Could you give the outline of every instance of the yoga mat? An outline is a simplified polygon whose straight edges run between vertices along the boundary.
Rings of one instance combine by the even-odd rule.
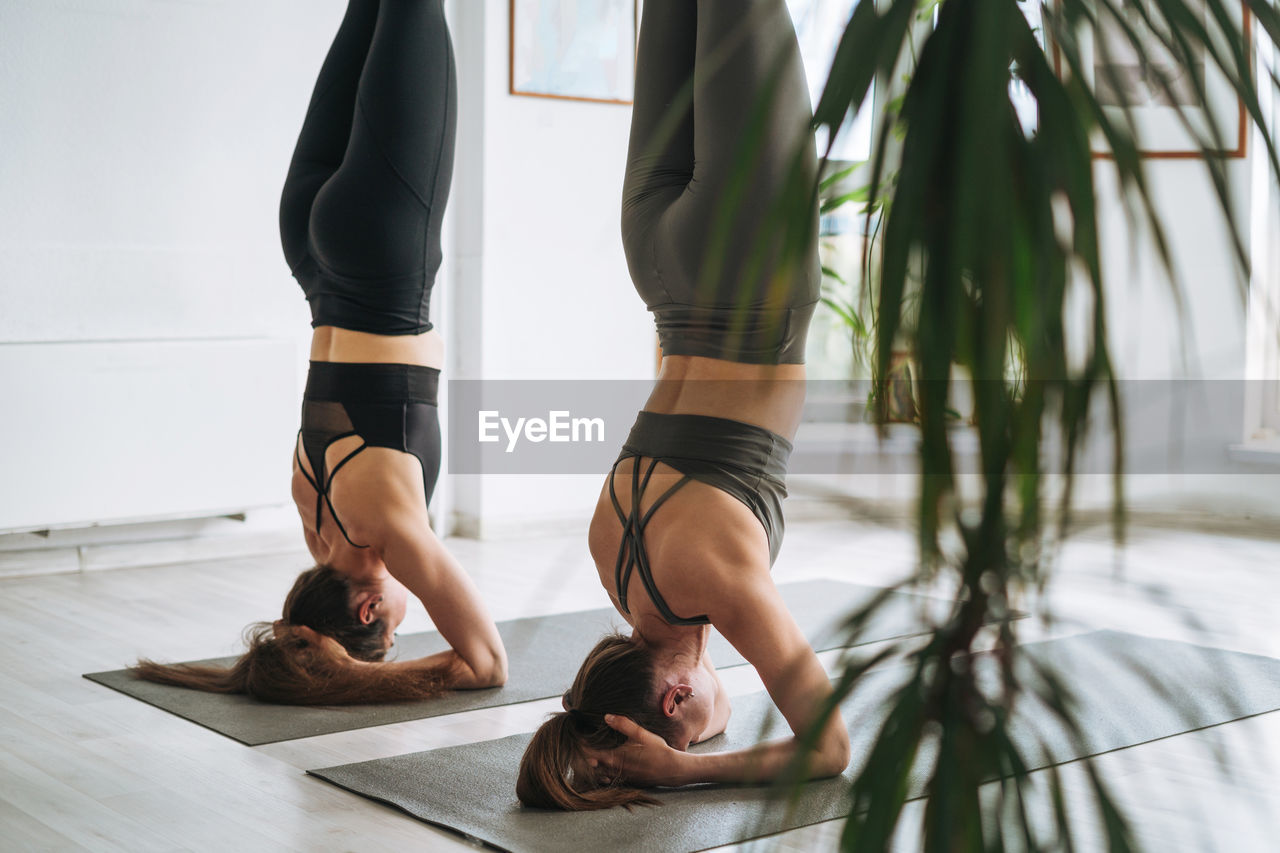
[[[557,696],[569,687],[586,655],[604,633],[626,627],[623,618],[611,608],[514,620],[500,623],[498,627],[509,656],[509,681],[501,688],[455,692],[424,701],[366,706],[314,707],[272,705],[241,695],[215,694],[137,680],[126,669],[88,674],[84,677],[247,744],[258,745],[394,723]],[[845,642],[839,627],[842,619],[881,590],[837,581],[819,580],[779,585],[780,592],[815,650],[839,649]],[[864,633],[860,643],[911,636],[926,631],[926,614],[946,614],[946,602],[907,593],[894,593]],[[397,637],[395,656],[401,659],[419,658],[450,647],[436,631]],[[713,632],[709,645],[710,658],[721,668],[746,663],[718,633]],[[196,663],[229,665],[235,657],[202,660]]]
[[[656,792],[662,807],[567,813],[521,808],[514,793],[518,764],[530,734],[308,772],[360,795],[392,805],[421,820],[499,849],[529,853],[575,849],[647,851],[694,851],[742,841],[847,815],[851,804],[846,793],[855,772],[868,755],[886,708],[886,698],[910,676],[906,666],[871,672],[842,708],[852,741],[853,761],[843,777],[809,783],[793,807],[778,801],[768,787],[701,786]],[[1026,645],[1021,650],[1059,675],[1074,694],[1085,741],[1075,744],[1049,710],[1031,698],[1019,701],[1013,723],[1013,737],[1032,769],[1105,752],[1280,708],[1280,661],[1108,631]],[[694,747],[694,752],[734,749],[789,731],[764,693],[734,699],[734,712],[727,734]],[[913,797],[922,794],[926,757],[918,764],[910,783]],[[984,676],[995,676],[994,659],[983,654],[976,659]]]

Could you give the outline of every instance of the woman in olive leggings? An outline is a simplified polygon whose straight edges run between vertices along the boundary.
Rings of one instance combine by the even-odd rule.
[[[634,284],[655,318],[663,353],[658,382],[606,481],[590,528],[589,542],[602,584],[633,632],[604,638],[586,659],[558,712],[537,731],[522,761],[516,793],[526,805],[565,809],[591,809],[651,801],[642,787],[770,780],[799,756],[812,777],[839,774],[849,761],[848,736],[838,714],[820,722],[819,709],[833,691],[824,670],[769,576],[781,542],[785,471],[803,400],[805,335],[818,295],[820,272],[816,251],[816,203],[805,210],[808,237],[797,250],[792,236],[769,219],[791,180],[811,186],[817,175],[809,101],[795,35],[784,0],[646,0],[638,53],[636,93],[622,213],[623,240]],[[705,649],[710,625],[719,630],[756,669],[795,735],[821,723],[814,748],[802,757],[797,735],[735,752],[689,754],[687,746],[723,732],[730,713],[729,700]]]

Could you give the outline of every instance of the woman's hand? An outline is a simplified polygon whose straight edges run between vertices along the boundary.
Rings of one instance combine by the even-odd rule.
[[[607,714],[603,719],[609,727],[626,736],[627,742],[612,750],[589,751],[589,762],[602,781],[618,781],[639,787],[652,787],[659,786],[676,787],[688,783],[687,772],[694,756],[670,747],[663,738],[643,728],[626,716]]]

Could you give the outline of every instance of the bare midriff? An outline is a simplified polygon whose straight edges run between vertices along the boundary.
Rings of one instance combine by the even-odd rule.
[[[392,363],[411,364],[441,369],[444,363],[444,343],[439,333],[433,329],[418,335],[389,336],[349,330],[331,326],[320,326],[313,330],[310,357],[312,361],[351,363]]]
[[[803,364],[765,365],[746,364],[696,356],[666,356],[662,360],[656,384],[645,406],[646,411],[664,414],[690,414],[725,418],[759,426],[790,439],[794,437],[800,421],[805,391],[805,368]]]

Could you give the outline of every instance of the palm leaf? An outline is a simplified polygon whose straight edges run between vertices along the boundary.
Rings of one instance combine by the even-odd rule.
[[[1069,531],[1076,467],[1095,422],[1106,417],[1113,465],[1115,536],[1124,536],[1124,425],[1121,395],[1111,356],[1093,141],[1105,142],[1128,227],[1148,235],[1185,337],[1191,334],[1182,278],[1161,219],[1132,107],[1103,107],[1095,85],[1119,82],[1109,65],[1086,69],[1081,36],[1105,24],[1141,56],[1153,43],[1178,60],[1200,55],[1239,95],[1273,173],[1280,175],[1277,145],[1263,122],[1263,94],[1254,78],[1253,54],[1238,25],[1237,0],[1149,0],[1130,21],[1123,0],[1059,0],[1041,9],[1041,31],[1054,48],[1052,63],[1014,0],[863,0],[846,25],[814,118],[835,139],[850,112],[862,109],[873,80],[889,84],[905,54],[914,62],[904,88],[888,95],[868,163],[841,167],[794,196],[798,200],[821,197],[824,212],[852,203],[864,204],[866,324],[853,304],[828,296],[823,302],[857,335],[872,335],[874,397],[878,419],[888,418],[886,383],[895,353],[909,347],[920,415],[919,560],[916,583],[944,573],[957,590],[948,615],[920,647],[905,655],[911,677],[889,700],[869,754],[850,785],[852,809],[841,841],[845,850],[883,850],[893,839],[913,779],[924,780],[924,848],[951,851],[1075,849],[1071,806],[1056,767],[1039,774],[1049,800],[1048,826],[1036,826],[1028,761],[1009,737],[1008,726],[1019,697],[1035,696],[1081,749],[1086,745],[1070,690],[1053,675],[1035,669],[1024,679],[1009,601],[1046,585],[1044,476],[1061,474],[1056,543]],[[969,502],[957,493],[953,394],[957,375],[971,382],[981,489]],[[1205,156],[1203,165],[1241,270],[1249,261],[1227,163],[1221,157]],[[1099,828],[1110,850],[1134,850],[1134,836],[1097,768],[1085,761]],[[953,671],[991,619],[998,619],[1000,686],[987,694],[967,668]],[[1178,108],[1182,128],[1205,153],[1227,149],[1222,128]],[[1280,12],[1263,0],[1245,0],[1265,38],[1280,39]],[[1036,130],[1026,133],[1008,91],[1016,78],[1036,105]],[[864,661],[842,660],[837,696],[853,691],[869,669]],[[846,632],[856,639],[888,598],[883,594],[848,617]],[[1202,105],[1210,97],[1204,76],[1191,73],[1190,92]],[[843,183],[865,166],[867,186],[849,191]],[[1046,435],[1061,435],[1059,456],[1046,459]],[[1085,311],[1068,310],[1075,291],[1087,294]],[[937,12],[933,26],[917,48],[915,32]],[[1156,85],[1172,96],[1173,80],[1157,74]],[[1280,79],[1269,71],[1262,83],[1274,94]]]

